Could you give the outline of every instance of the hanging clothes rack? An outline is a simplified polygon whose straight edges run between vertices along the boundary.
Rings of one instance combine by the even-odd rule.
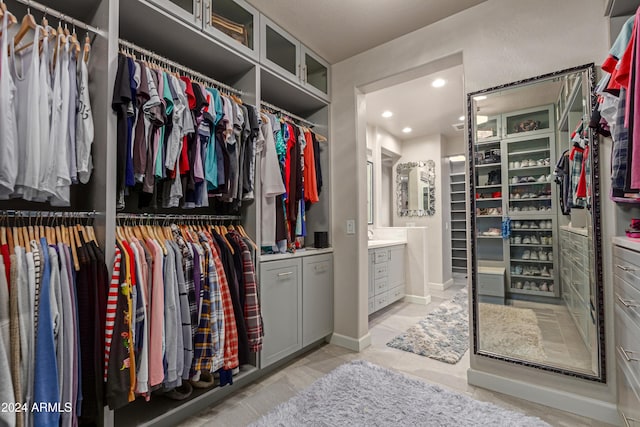
[[[120,46],[134,51],[144,56],[146,56],[183,72],[213,85],[220,89],[242,96],[243,92],[233,87],[218,81],[201,73],[187,67],[176,62],[159,55],[154,52],[139,46],[123,39],[119,39]]]
[[[98,28],[73,18],[47,6],[45,6],[37,2],[30,0],[16,0],[17,2],[25,5],[30,8],[38,10],[42,12],[47,16],[51,16],[72,25],[72,26],[86,30],[102,37],[106,37],[106,33]]]
[[[209,222],[218,221],[236,221],[241,220],[241,216],[233,215],[198,215],[176,214],[144,214],[120,213],[116,215],[118,220],[159,220],[164,221],[169,220],[182,221],[186,220],[191,221],[205,221]]]
[[[71,219],[75,218],[80,219],[95,219],[98,215],[96,211],[85,212],[71,211],[41,211],[19,210],[2,210],[0,213],[0,217],[9,218],[22,218],[26,219],[33,218],[67,218]]]
[[[307,125],[312,128],[318,126],[316,123],[312,122],[290,112],[267,102],[261,101],[260,103],[262,108],[267,110],[271,110],[273,112],[277,112],[289,117],[295,120],[303,123]]]

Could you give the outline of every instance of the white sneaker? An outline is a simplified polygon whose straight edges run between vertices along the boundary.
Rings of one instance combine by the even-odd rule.
[[[538,256],[539,260],[543,261],[547,261],[547,253],[543,251],[540,251],[538,254]],[[543,267],[544,270],[547,267]]]
[[[519,180],[519,177],[515,176],[513,178],[512,176],[511,183],[514,184],[518,184]]]
[[[521,244],[522,242],[522,238],[519,236],[515,236],[514,239],[513,243],[516,244]]]
[[[527,281],[525,281],[523,288],[523,290],[531,290],[531,283]]]
[[[554,292],[554,285],[552,284],[550,284],[548,288],[549,292]]]
[[[543,267],[540,273],[541,276],[549,277],[550,275],[546,267],[547,266],[543,266]]]
[[[529,228],[532,229],[538,229],[539,227],[539,226],[536,222],[532,222],[529,224]]]
[[[516,229],[520,229],[521,227],[521,222],[519,221],[514,221],[513,224],[513,228]]]
[[[535,260],[539,260],[538,254],[539,253],[535,251],[531,251],[530,256],[530,258],[528,259]]]
[[[527,160],[522,160],[520,163],[520,167],[528,167],[529,165],[529,161]],[[517,165],[517,161],[516,163],[516,167],[518,167]]]
[[[538,285],[534,282],[532,282],[531,290],[538,291],[540,291],[540,289]]]
[[[529,250],[525,250],[522,257],[523,260],[527,260],[531,259],[531,251]]]
[[[541,243],[539,241],[537,237],[537,236],[533,235],[535,236],[531,236],[531,238],[530,243],[533,244],[537,245]]]
[[[547,179],[545,175],[541,175],[537,180],[538,183],[543,183],[547,181]]]
[[[529,236],[525,236],[522,240],[522,244],[531,244],[531,240]]]
[[[548,282],[543,282],[540,287],[540,290],[543,291],[548,292],[549,290],[547,283]]]
[[[515,287],[517,289],[522,289],[523,287],[523,283],[521,281],[517,281],[519,282],[516,282]]]

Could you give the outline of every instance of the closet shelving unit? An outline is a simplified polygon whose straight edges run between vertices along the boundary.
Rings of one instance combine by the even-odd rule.
[[[330,65],[242,0],[39,0],[49,10],[48,19],[54,22],[53,11],[101,29],[93,44],[90,64],[90,91],[95,127],[93,148],[94,168],[89,184],[72,187],[70,211],[95,211],[95,228],[101,247],[105,248],[107,264],[110,268],[114,255],[116,217],[116,117],[110,106],[117,69],[118,41],[122,39],[241,91],[243,101],[256,106],[267,102],[315,124],[314,132],[329,136]],[[333,296],[332,249],[312,250],[314,231],[327,231],[331,244],[330,203],[331,173],[329,154],[331,142],[320,144],[323,185],[320,201],[307,211],[307,249],[294,254],[257,256],[256,264],[265,329],[264,348],[272,348],[259,354],[233,378],[233,385],[196,391],[185,401],[174,401],[155,395],[148,403],[139,399],[116,412],[105,410],[104,425],[174,425],[268,373],[325,339],[333,330]],[[254,202],[242,204],[239,217],[249,235],[260,245],[260,186],[257,178]],[[293,264],[299,274],[288,276],[287,289],[293,291],[278,295],[269,274],[281,267],[287,268]],[[241,41],[222,32],[214,24],[214,14],[243,25],[247,36]],[[52,210],[48,205],[13,200],[0,202],[0,209]],[[27,1],[5,0],[9,10],[20,16],[27,12]],[[163,213],[191,215],[217,215],[209,209],[193,211],[159,211]],[[35,2],[30,2],[32,13],[40,20]],[[260,176],[258,160],[255,177]],[[285,325],[281,330],[273,325]],[[135,208],[124,209],[135,213]]]
[[[451,259],[452,271],[466,274],[467,270],[467,219],[466,197],[467,193],[466,184],[466,176],[464,170],[465,166],[464,155],[461,160],[450,160],[449,184],[451,197],[450,202],[451,238]]]

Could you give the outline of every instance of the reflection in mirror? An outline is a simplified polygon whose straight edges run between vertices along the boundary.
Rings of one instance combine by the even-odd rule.
[[[431,160],[415,162],[400,163],[396,166],[398,214],[400,216],[431,216],[435,214],[435,162]]]
[[[367,160],[367,202],[368,220],[368,224],[372,225],[374,221],[374,217],[373,188],[373,163]]]
[[[592,107],[593,65],[588,65],[468,95],[469,116],[471,120],[469,140],[471,225],[476,235],[472,240],[474,309],[474,351],[479,354],[604,382],[602,282],[599,194],[597,152],[588,125]]]

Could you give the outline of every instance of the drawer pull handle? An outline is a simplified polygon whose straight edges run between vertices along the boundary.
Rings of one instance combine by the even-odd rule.
[[[640,422],[640,420],[632,418],[628,418],[621,410],[621,414],[622,416],[626,427],[631,427],[631,425],[629,422],[629,421],[636,422]]]
[[[290,272],[286,272],[280,273],[276,276],[280,277],[284,277],[292,275],[293,273],[291,270]]]
[[[637,270],[637,269],[632,268],[628,266],[624,266],[619,264],[616,264],[616,267],[626,272],[638,271]]]
[[[618,300],[621,304],[627,308],[637,308],[640,306],[635,301],[631,300],[627,300],[623,299],[620,295],[617,294],[616,296]]]
[[[640,359],[632,357],[629,355],[633,355],[639,352],[629,350],[625,350],[622,346],[618,346],[619,350],[621,351],[625,358],[627,362],[635,361],[636,362],[640,361]]]

